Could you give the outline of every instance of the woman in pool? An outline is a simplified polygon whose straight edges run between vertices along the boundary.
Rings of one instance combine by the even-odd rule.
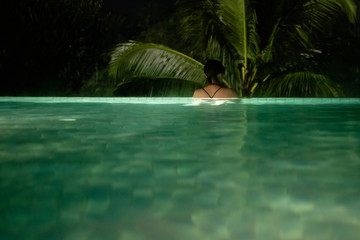
[[[220,62],[216,60],[208,60],[205,65],[204,68],[204,72],[206,76],[207,80],[207,84],[205,87],[195,90],[194,95],[193,93],[193,98],[211,99],[216,98],[238,98],[237,94],[231,89],[226,87],[222,87],[222,77],[225,72],[225,69],[221,62]]]

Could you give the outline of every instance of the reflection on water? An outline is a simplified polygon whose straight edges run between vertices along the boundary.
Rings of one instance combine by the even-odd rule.
[[[236,102],[217,105],[202,103],[198,105],[180,104],[160,104],[58,103],[48,104],[40,103],[0,102],[0,230],[0,239],[142,239],[267,239],[337,239],[354,240],[360,238],[360,191],[358,187],[360,182],[360,104],[301,105],[297,104],[277,105],[273,104],[259,105]]]

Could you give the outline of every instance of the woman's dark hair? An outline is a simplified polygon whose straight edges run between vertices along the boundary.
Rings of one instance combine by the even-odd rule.
[[[223,74],[225,73],[225,69],[221,62],[217,60],[209,60],[205,63],[204,68],[204,72],[207,78],[207,82],[210,84],[211,84],[213,79],[214,80],[218,83],[216,84],[220,84],[220,81],[217,76],[219,73]]]

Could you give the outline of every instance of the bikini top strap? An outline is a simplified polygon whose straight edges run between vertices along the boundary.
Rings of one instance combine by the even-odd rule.
[[[212,99],[216,94],[222,87],[219,87],[214,93],[212,96],[203,88],[202,88],[209,97],[210,98]]]
[[[214,93],[212,97],[210,98],[213,98],[216,94],[222,87],[219,87]]]
[[[205,91],[204,92],[210,97],[208,98],[212,98],[208,92],[203,88],[201,89]]]

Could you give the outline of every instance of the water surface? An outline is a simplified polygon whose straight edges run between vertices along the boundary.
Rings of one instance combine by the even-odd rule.
[[[230,239],[289,240],[302,239],[327,240],[331,239],[360,240],[360,99],[246,99],[224,102],[200,102],[187,98],[142,98],[0,98],[0,239],[76,239],[167,240]]]

